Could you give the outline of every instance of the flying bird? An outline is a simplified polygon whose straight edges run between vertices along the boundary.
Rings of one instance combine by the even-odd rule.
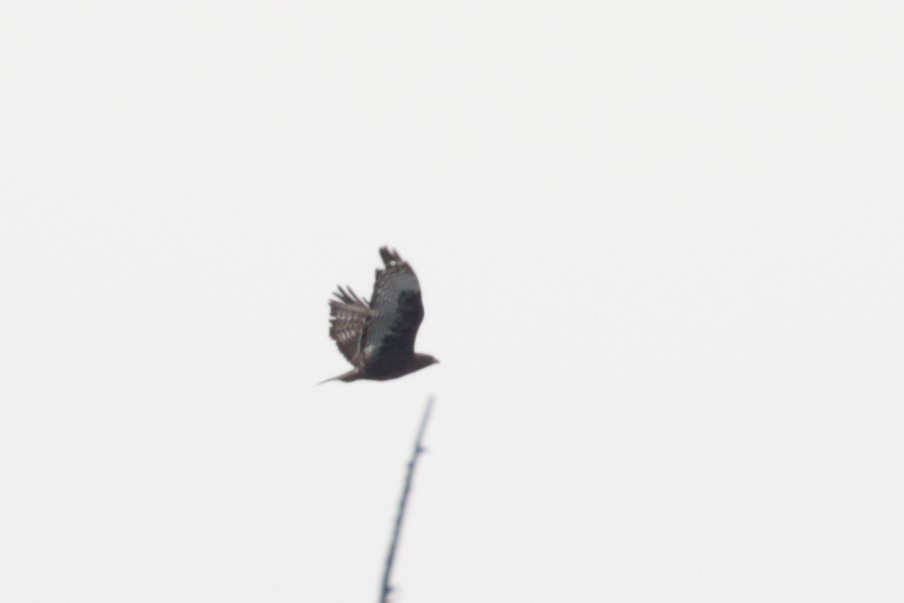
[[[355,294],[350,287],[339,286],[334,299],[330,300],[330,337],[335,340],[340,351],[353,366],[352,370],[322,382],[337,380],[347,382],[363,379],[376,380],[394,379],[416,371],[438,362],[436,358],[426,354],[415,353],[414,346],[418,329],[424,316],[420,287],[416,274],[408,263],[403,260],[396,251],[382,246],[379,251],[385,268],[376,270],[373,293],[369,301]]]

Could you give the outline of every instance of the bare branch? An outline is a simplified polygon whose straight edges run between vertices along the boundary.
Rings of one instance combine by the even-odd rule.
[[[391,574],[395,558],[408,498],[410,494],[415,470],[418,458],[425,449],[421,445],[433,403],[432,395],[428,400],[424,411],[412,454],[408,464],[407,474],[405,480],[396,518],[392,537],[387,554],[380,594],[379,603],[388,603],[393,588],[391,584]]]

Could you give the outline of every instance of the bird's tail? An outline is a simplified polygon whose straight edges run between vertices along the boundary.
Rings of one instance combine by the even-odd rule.
[[[332,381],[337,381],[350,382],[355,380],[359,378],[360,374],[358,369],[355,369],[331,378],[329,378],[316,384],[316,385],[320,385]]]

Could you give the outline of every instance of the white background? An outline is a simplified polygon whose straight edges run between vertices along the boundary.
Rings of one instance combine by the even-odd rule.
[[[407,457],[427,394],[438,396],[397,562],[397,602],[904,601],[904,506],[902,392],[904,277],[904,9],[898,1],[633,2],[91,1],[5,1],[0,10],[0,598],[9,602],[374,602]],[[442,363],[396,382],[313,385],[348,368],[327,335],[327,296],[341,282],[369,296],[380,244],[394,245],[419,273],[427,312],[417,345]]]

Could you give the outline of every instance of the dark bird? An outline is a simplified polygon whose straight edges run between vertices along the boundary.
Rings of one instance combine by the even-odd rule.
[[[415,339],[424,314],[419,283],[415,273],[408,263],[403,260],[396,251],[383,246],[379,250],[385,269],[377,269],[373,292],[370,301],[360,297],[349,288],[340,286],[330,301],[330,337],[335,340],[340,351],[353,366],[353,370],[324,381],[338,380],[348,382],[361,379],[386,380],[403,376],[438,362],[433,356],[414,352]]]

